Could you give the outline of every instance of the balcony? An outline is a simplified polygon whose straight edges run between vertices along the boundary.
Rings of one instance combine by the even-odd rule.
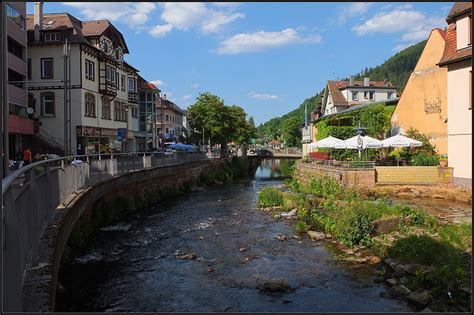
[[[132,92],[128,92],[128,102],[130,103],[137,104],[139,101],[139,97],[137,93]]]
[[[8,93],[9,101],[16,104],[24,106],[28,106],[28,96],[27,91],[16,86],[9,84],[8,87]]]
[[[31,119],[20,117],[12,114],[8,114],[8,132],[10,133],[25,134],[30,134],[30,135],[34,134],[34,121]]]
[[[27,75],[27,62],[24,60],[16,56],[9,52],[8,53],[8,68],[26,77]]]
[[[18,25],[9,18],[7,18],[7,34],[16,41],[25,47],[27,46],[27,33],[26,31],[21,29]]]

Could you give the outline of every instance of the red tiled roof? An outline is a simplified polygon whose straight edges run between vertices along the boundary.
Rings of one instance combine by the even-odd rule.
[[[446,19],[447,22],[450,23],[456,17],[469,11],[471,11],[472,7],[472,2],[456,2],[449,13]]]
[[[341,92],[342,89],[349,87],[349,81],[337,81],[327,80],[327,86],[332,97],[334,105],[339,106],[349,106],[348,102]],[[369,81],[369,87],[394,87],[390,81]],[[355,81],[353,86],[360,87],[364,87],[363,81]]]
[[[158,91],[157,87],[153,84],[145,81],[142,81],[138,83],[139,90],[140,89],[156,90]]]
[[[472,54],[472,45],[465,48],[458,50],[457,47],[456,30],[456,26],[455,22],[451,22],[448,26],[446,33],[445,40],[445,46],[443,55],[439,63],[440,66],[442,66],[458,61],[470,58]]]

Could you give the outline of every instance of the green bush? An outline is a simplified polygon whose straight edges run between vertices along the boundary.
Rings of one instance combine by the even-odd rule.
[[[257,203],[258,207],[262,207],[281,206],[283,203],[283,193],[277,189],[269,187],[265,187],[260,190],[258,197],[258,201]]]
[[[307,232],[311,227],[310,225],[303,221],[298,221],[295,226],[295,229],[297,233],[301,234]]]
[[[458,225],[454,224],[445,225],[440,227],[438,231],[440,239],[444,242],[456,247],[464,251],[472,247],[472,224],[462,224]]]
[[[373,231],[372,220],[369,214],[364,212],[356,212],[351,216],[347,218],[340,235],[342,243],[348,246],[361,245],[369,245],[371,240],[371,235]]]
[[[412,165],[417,166],[437,166],[439,163],[439,157],[436,155],[429,155],[422,153],[417,153],[413,155],[412,160]]]
[[[296,208],[297,209],[301,209],[307,206],[307,202],[305,196],[302,194],[288,193],[284,193],[283,196],[283,208],[288,211],[289,211]]]

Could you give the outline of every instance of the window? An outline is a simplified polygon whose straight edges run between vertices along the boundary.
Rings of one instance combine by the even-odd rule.
[[[86,79],[94,81],[95,70],[95,66],[94,62],[91,61],[87,59],[85,61],[85,75]]]
[[[44,41],[46,42],[50,42],[61,41],[61,33],[59,32],[48,32],[44,33]]]
[[[115,70],[116,69],[110,68],[112,67],[107,67],[106,70],[106,82],[111,85],[116,86],[116,79],[118,79],[118,76]]]
[[[126,110],[125,105],[123,102],[119,101],[115,101],[114,104],[114,120],[119,121],[127,121]]]
[[[111,108],[110,101],[108,98],[104,98],[102,101],[102,119],[105,119],[110,120],[111,118]]]
[[[136,93],[137,90],[136,81],[134,78],[130,78],[129,76],[128,81],[128,91],[132,93]]]
[[[375,98],[375,91],[370,91],[369,94],[370,100],[374,100]]]
[[[54,116],[55,114],[55,96],[54,92],[43,92],[45,93],[41,93],[41,107],[40,112],[41,116]]]
[[[387,92],[387,99],[392,99],[393,92]]]
[[[11,69],[8,69],[8,81],[11,82],[10,84],[19,88],[23,89],[24,87],[24,85],[25,77],[19,73]]]
[[[126,87],[125,89],[125,76],[123,75],[121,75],[121,91],[125,91]]]
[[[96,110],[95,112],[96,106],[95,101],[95,97],[94,95],[90,93],[86,93],[85,96],[85,116],[92,117],[96,117]]]
[[[168,115],[164,116],[166,117],[166,121],[169,121],[169,116]]]
[[[27,59],[27,76],[30,81],[32,77],[31,78],[32,68],[31,59]]]
[[[41,58],[41,78],[44,79],[52,79],[54,78],[53,59],[54,58]]]
[[[25,30],[25,18],[15,9],[10,5],[8,3],[6,6],[6,13],[7,17],[8,17],[23,30]]]
[[[358,92],[354,91],[352,93],[352,99],[353,101],[357,101],[358,99]]]
[[[23,59],[23,46],[18,43],[14,40],[12,38],[8,37],[7,45],[8,47],[8,51],[17,57],[21,59]]]
[[[115,72],[115,84],[116,88],[119,88],[120,81],[119,78],[119,73]]]
[[[368,99],[369,95],[369,92],[368,91],[364,91],[364,99]]]

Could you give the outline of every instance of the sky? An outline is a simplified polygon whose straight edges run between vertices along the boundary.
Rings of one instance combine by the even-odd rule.
[[[147,2],[44,2],[44,13],[67,12],[82,20],[108,19],[123,33],[130,52],[124,59],[140,71],[140,75],[157,86],[168,98],[184,109],[193,104],[199,93],[209,92],[222,98],[226,105],[239,105],[259,124],[297,108],[305,99],[314,95],[323,89],[326,81],[347,77],[365,68],[379,65],[398,51],[427,38],[433,28],[446,26],[445,19],[454,2],[401,2],[379,3],[349,2],[283,2],[169,3]],[[33,3],[28,3],[27,12],[33,14]]]

